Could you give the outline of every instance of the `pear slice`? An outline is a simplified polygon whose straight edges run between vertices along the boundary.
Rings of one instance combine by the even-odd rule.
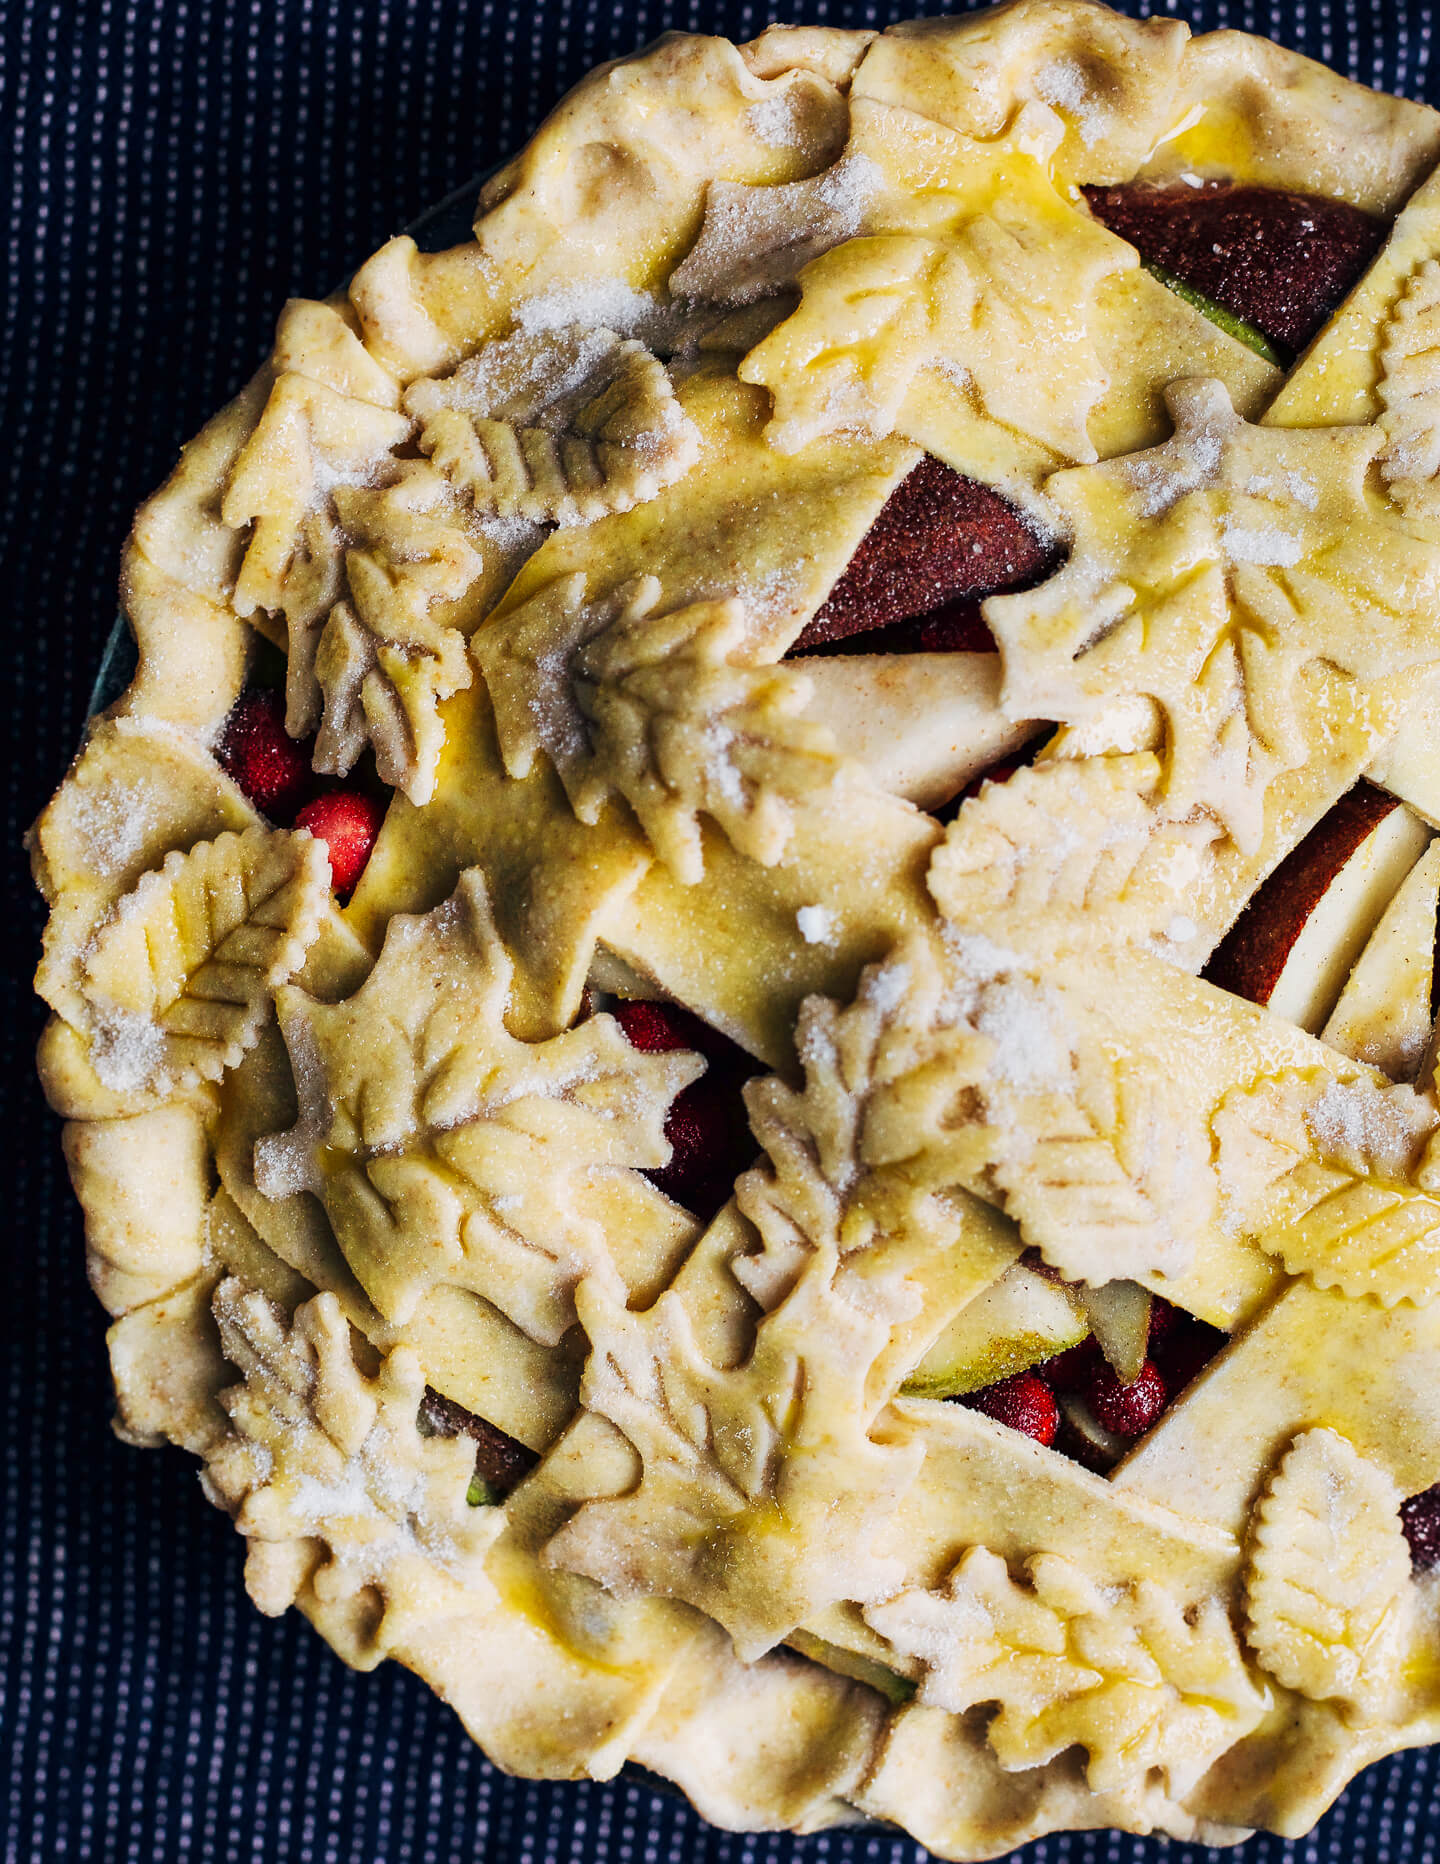
[[[1419,815],[1363,782],[1350,791],[1268,878],[1214,955],[1206,973],[1213,982],[1266,1007],[1314,1035],[1324,1027],[1359,956],[1387,906],[1427,847],[1431,832]]]
[[[1438,897],[1440,893],[1440,842],[1437,838],[1411,870],[1365,946],[1322,1033],[1322,1039],[1348,1056],[1373,1064],[1397,1081],[1414,1081],[1429,1043]]]
[[[1072,1291],[1017,1262],[957,1314],[900,1388],[904,1396],[943,1399],[963,1396],[1021,1371],[1078,1343],[1088,1336],[1089,1326]]]
[[[1131,1446],[1127,1440],[1108,1430],[1098,1419],[1084,1400],[1073,1394],[1065,1393],[1057,1396],[1063,1419],[1075,1436],[1062,1453],[1070,1455],[1098,1473],[1108,1472],[1121,1459]]]
[[[800,668],[814,687],[806,717],[831,728],[840,749],[864,765],[878,786],[927,810],[939,806],[997,760],[1021,748],[1038,731],[1035,721],[1013,721],[1000,712],[1001,663],[997,652],[818,656],[789,664]]]
[[[1440,828],[1440,673],[1431,671],[1420,680],[1418,695],[1407,710],[1402,727],[1390,738],[1364,773],[1367,780],[1400,800],[1436,828]]]
[[[840,1675],[849,1677],[873,1687],[893,1706],[900,1706],[914,1698],[917,1684],[872,1658],[844,1648],[800,1628],[792,1632],[786,1641],[792,1649]]]
[[[1098,1286],[1078,1285],[1075,1291],[1081,1308],[1105,1358],[1123,1384],[1132,1384],[1138,1377],[1148,1349],[1152,1297],[1149,1290],[1132,1281],[1118,1280]]]

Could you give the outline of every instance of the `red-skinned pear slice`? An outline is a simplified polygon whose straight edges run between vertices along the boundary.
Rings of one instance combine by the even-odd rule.
[[[1389,738],[1364,773],[1366,780],[1402,801],[1434,828],[1440,828],[1440,676],[1431,670],[1419,683],[1419,691],[1405,713],[1402,728]]]
[[[1339,808],[1282,864],[1215,958],[1208,974],[1216,981],[1315,1034],[1323,1027],[1351,970],[1389,904],[1430,843],[1430,829],[1407,808],[1370,792]]]
[[[257,827],[172,853],[123,898],[97,934],[84,964],[84,988],[92,1024],[92,1058],[101,1081],[118,1089],[184,1087],[201,1080],[218,1081],[256,1041],[273,992],[299,970],[329,905],[329,870],[323,845],[308,835]]]
[[[1286,1687],[1315,1700],[1338,1699],[1363,1716],[1379,1709],[1396,1687],[1412,1598],[1410,1554],[1399,1516],[1400,1493],[1386,1471],[1364,1458],[1344,1436],[1329,1428],[1303,1431],[1283,1458],[1255,1514],[1246,1591],[1248,1642],[1267,1671]]]
[[[877,786],[928,810],[939,806],[999,759],[1021,748],[1038,730],[1034,721],[1013,721],[999,709],[1000,663],[995,653],[812,656],[801,663],[813,690],[805,717],[828,728],[844,753],[864,766]]]
[[[1343,1053],[1372,1064],[1396,1081],[1413,1081],[1420,1072],[1432,1026],[1431,1008],[1436,937],[1437,896],[1440,892],[1440,841],[1434,841],[1407,875],[1363,949],[1324,1028],[1321,1039]]]

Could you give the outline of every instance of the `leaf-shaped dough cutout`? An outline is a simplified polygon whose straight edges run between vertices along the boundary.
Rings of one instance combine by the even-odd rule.
[[[587,1574],[622,1596],[657,1592],[686,1599],[724,1624],[746,1662],[759,1657],[816,1610],[838,1600],[885,1596],[901,1575],[897,1561],[875,1556],[869,1544],[918,1470],[919,1446],[889,1446],[870,1441],[866,1377],[899,1312],[880,1285],[846,1280],[833,1247],[813,1251],[792,1288],[759,1323],[751,1355],[736,1369],[717,1368],[704,1357],[685,1306],[671,1289],[648,1312],[633,1314],[594,1283],[582,1284],[577,1303],[593,1348],[581,1388],[585,1405],[624,1433],[641,1456],[644,1476],[631,1494],[588,1502],[547,1545],[545,1562]]]
[[[866,1622],[898,1651],[922,1667],[920,1702],[959,1714],[981,1703],[999,1706],[987,1735],[1001,1765],[1010,1771],[1040,1766],[1070,1746],[1086,1750],[1088,1784],[1097,1792],[1138,1785],[1152,1767],[1163,1770],[1171,1794],[1181,1798],[1219,1755],[1258,1723],[1271,1703],[1249,1674],[1224,1601],[1213,1596],[1194,1602],[1179,1601],[1153,1580],[1106,1585],[1060,1555],[1041,1553],[1028,1560],[1028,1586],[1015,1582],[999,1555],[974,1546],[938,1590],[909,1589],[864,1611]]]
[[[1404,1087],[1378,1087],[1364,1079],[1341,1083],[1328,1074],[1291,1072],[1228,1094],[1213,1123],[1220,1146],[1220,1175],[1234,1225],[1248,1231],[1293,1274],[1306,1274],[1320,1288],[1337,1288],[1353,1300],[1369,1296],[1388,1308],[1403,1300],[1424,1306],[1440,1297],[1440,1187],[1425,1174],[1423,1147],[1435,1131],[1435,1113],[1429,1100]]]
[[[639,1054],[611,1016],[597,1015],[546,1040],[526,1043],[504,1026],[512,963],[494,927],[481,873],[471,868],[450,900],[425,915],[392,917],[380,957],[358,992],[332,1005],[291,987],[278,998],[279,1020],[297,1082],[301,1114],[295,1128],[257,1142],[254,1175],[263,1195],[277,1199],[306,1188],[321,1198],[341,1248],[370,1297],[387,1318],[404,1323],[434,1285],[467,1287],[501,1309],[532,1339],[554,1346],[575,1320],[574,1288],[585,1275],[628,1299],[607,1234],[607,1219],[669,1238],[675,1209],[635,1174],[670,1159],[662,1125],[670,1102],[704,1067],[690,1053]],[[618,1178],[629,1197],[618,1207],[611,1196]]]
[[[1388,441],[1377,462],[1391,499],[1407,517],[1440,522],[1440,260],[1425,259],[1411,275],[1384,328],[1380,353],[1384,371],[1377,392],[1385,410],[1380,422]]]
[[[1361,682],[1377,681],[1440,660],[1440,550],[1413,537],[1366,493],[1366,472],[1382,437],[1375,426],[1293,429],[1249,425],[1235,413],[1220,382],[1187,378],[1165,391],[1176,433],[1157,448],[1050,476],[1045,490],[1070,519],[1075,543],[1063,568],[1032,591],[989,598],[984,609],[1005,661],[1001,706],[1011,715],[1083,724],[1125,700],[1151,699],[1165,716],[1163,805],[1174,819],[1204,807],[1248,855],[1261,845],[1269,784],[1311,756],[1298,715],[1296,689],[1301,670],[1317,659]]]
[[[286,373],[277,380],[259,422],[234,464],[222,504],[223,521],[237,530],[254,524],[233,595],[236,612],[246,616],[260,610],[285,615],[287,628],[287,728],[294,737],[308,736],[318,721],[321,697],[312,673],[319,627],[342,591],[344,539],[333,504],[336,486],[372,483],[394,473],[393,449],[409,437],[413,423],[401,413],[343,394],[308,376]]]
[[[773,1174],[750,1173],[741,1183],[740,1203],[765,1236],[818,1236],[833,1223],[847,1252],[882,1234],[954,1226],[945,1197],[958,1186],[1003,1209],[1066,1279],[1096,1283],[1184,1272],[1213,1209],[1208,1134],[1185,1116],[1183,1090],[1152,1070],[1129,1067],[1116,1031],[1021,959],[977,938],[956,937],[942,948],[916,937],[897,947],[884,965],[867,968],[854,1004],[807,998],[797,1025],[796,1044],[807,1074],[803,1096],[777,1079],[754,1083],[745,1092],[757,1133],[774,1163]],[[775,1225],[765,1208],[777,1198],[769,1174],[780,1192]]]
[[[186,1087],[200,1080],[218,1081],[253,1046],[275,990],[299,970],[329,902],[329,865],[325,845],[308,834],[255,827],[173,852],[122,898],[96,936],[85,963],[84,992],[93,1018],[92,1059],[102,1082],[117,1089]]]
[[[334,606],[321,635],[313,670],[325,703],[313,760],[317,771],[346,775],[368,742],[374,747],[378,774],[419,806],[431,799],[444,732],[438,706],[473,678],[465,637],[498,578],[461,524],[454,492],[426,462],[406,461],[393,482],[382,488],[337,487],[334,506],[350,545],[344,556],[349,599]]]
[[[859,232],[865,205],[884,177],[867,155],[849,152],[819,175],[764,187],[718,180],[710,182],[700,234],[685,260],[670,277],[669,288],[675,296],[721,305],[745,305],[789,287],[805,265]]]
[[[662,590],[657,579],[645,576],[593,606],[585,602],[585,578],[578,574],[558,580],[479,631],[472,648],[490,690],[507,771],[527,776],[541,750],[555,766],[579,820],[593,824],[612,795],[622,796],[633,808],[658,855],[682,883],[695,884],[704,875],[700,815],[712,818],[740,851],[763,865],[773,865],[786,851],[798,802],[864,776],[837,754],[829,730],[803,717],[810,690],[804,675],[791,665],[749,667],[738,659],[747,635],[745,610],[737,599],[691,603],[670,612],[656,612]]]
[[[342,1655],[357,1667],[370,1668],[419,1625],[493,1604],[495,1592],[485,1572],[485,1554],[503,1527],[502,1509],[468,1505],[474,1450],[463,1437],[422,1436],[417,1423],[426,1380],[418,1355],[405,1345],[387,1354],[373,1378],[355,1365],[350,1328],[333,1293],[320,1294],[287,1317],[261,1294],[231,1277],[216,1288],[214,1308],[226,1357],[240,1370],[243,1382],[219,1394],[231,1425],[229,1436],[207,1460],[206,1491],[231,1512],[250,1543],[245,1572],[247,1589],[260,1611],[276,1616],[306,1594],[326,1606],[327,1637],[345,1627]]]
[[[487,345],[446,379],[419,381],[408,390],[404,405],[420,420],[420,447],[483,515],[576,525],[644,502],[688,471],[700,454],[699,432],[680,407],[663,364],[642,344],[605,329],[574,327],[524,331]]]
[[[1411,1597],[1411,1560],[1399,1513],[1400,1494],[1389,1474],[1358,1453],[1348,1439],[1328,1427],[1303,1431],[1283,1458],[1255,1515],[1246,1586],[1248,1641],[1263,1666],[1285,1686],[1315,1700],[1337,1699],[1363,1715],[1379,1708],[1396,1683]]]
[[[863,98],[854,101],[847,162],[869,161],[882,180],[868,189],[857,236],[812,260],[800,275],[800,308],[744,359],[740,378],[769,387],[776,406],[768,437],[787,453],[837,430],[855,426],[879,435],[891,432],[919,370],[933,365],[958,378],[985,414],[1073,460],[1095,459],[1085,422],[1109,382],[1091,332],[1095,294],[1106,278],[1139,263],[1134,252],[1057,192],[1049,167],[1064,126],[1044,104],[1026,103],[999,137],[978,140],[904,110]]]
[[[1157,805],[1162,765],[1151,753],[1058,760],[1015,772],[1004,784],[992,784],[964,804],[931,862],[928,887],[944,915],[960,924],[986,924],[997,937],[1010,925],[1027,948],[1048,937],[1066,945],[1109,944],[1125,939],[1167,941],[1179,946],[1194,930],[1184,916],[1207,847],[1219,833],[1212,820],[1171,820]]]

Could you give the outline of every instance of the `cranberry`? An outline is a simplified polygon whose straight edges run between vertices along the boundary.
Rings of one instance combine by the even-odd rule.
[[[1102,1362],[1094,1368],[1083,1394],[1097,1420],[1114,1435],[1127,1439],[1137,1438],[1149,1430],[1166,1408],[1170,1398],[1165,1383],[1154,1364],[1147,1358],[1134,1382],[1125,1385],[1108,1364]]]
[[[962,1403],[1048,1447],[1053,1443],[1060,1420],[1059,1409],[1051,1387],[1033,1371],[1024,1371],[963,1397]]]
[[[218,761],[257,809],[274,819],[288,817],[300,806],[313,783],[307,746],[289,737],[284,726],[284,695],[271,689],[254,688],[241,695],[226,720],[217,750]]]
[[[327,845],[334,892],[346,897],[356,885],[368,861],[383,820],[384,808],[379,801],[359,791],[336,789],[319,796],[299,811],[295,818],[295,828],[305,829]]]

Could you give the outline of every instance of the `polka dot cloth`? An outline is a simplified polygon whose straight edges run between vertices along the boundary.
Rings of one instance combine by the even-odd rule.
[[[3,705],[10,1001],[0,1020],[0,1130],[10,1133],[1,1368],[8,1491],[0,1526],[0,1843],[5,1864],[82,1860],[251,1860],[261,1864],[791,1864],[919,1864],[923,1851],[893,1834],[835,1833],[807,1840],[720,1834],[642,1780],[549,1787],[504,1779],[468,1742],[450,1711],[393,1665],[364,1678],[347,1672],[298,1617],[263,1621],[242,1595],[242,1541],[201,1496],[193,1464],[178,1452],[135,1452],[110,1436],[102,1313],[85,1288],[79,1219],[29,1061],[40,1019],[27,991],[41,919],[18,843],[75,745],[111,621],[118,551],[130,511],[166,472],[180,445],[259,363],[287,294],[322,295],[385,238],[522,141],[551,102],[588,68],[673,27],[752,37],[772,15],[746,0],[143,0],[9,0],[0,11],[0,119],[11,147],[0,390],[4,410],[3,605],[11,678]],[[1209,1],[1194,22],[1259,30],[1367,82],[1439,103],[1429,6],[1414,0],[1301,0],[1268,7]],[[1246,1863],[1433,1864],[1440,1844],[1434,1759],[1420,1751],[1369,1771],[1307,1841],[1252,1840]],[[1229,1854],[1092,1833],[1041,1841],[1020,1854],[1027,1864],[1188,1864]],[[937,6],[798,0],[788,18],[861,26]]]

